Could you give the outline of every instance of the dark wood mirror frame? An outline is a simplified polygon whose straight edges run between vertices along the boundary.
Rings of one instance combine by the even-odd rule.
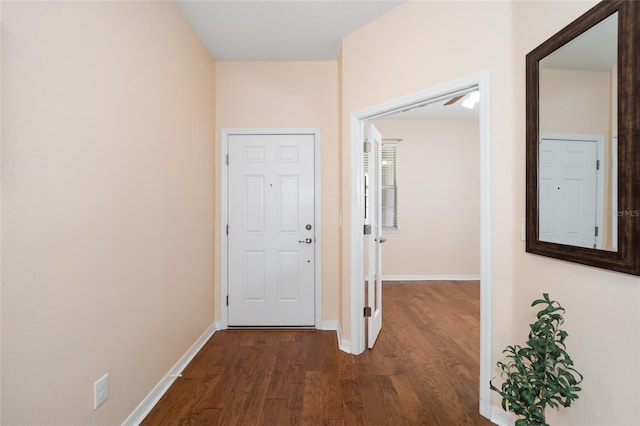
[[[624,0],[605,0],[598,4],[526,55],[526,252],[640,276],[640,217],[636,214],[640,209],[640,98],[640,71],[638,67],[640,60],[640,2]],[[539,98],[539,61],[615,12],[618,12],[618,211],[625,214],[618,214],[618,241],[617,252],[571,246],[539,240],[538,196]]]

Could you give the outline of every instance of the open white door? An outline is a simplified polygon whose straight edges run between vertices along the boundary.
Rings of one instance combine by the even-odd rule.
[[[367,222],[371,229],[371,233],[368,239],[368,263],[367,298],[367,310],[368,348],[373,348],[382,326],[382,254],[381,245],[384,241],[382,234],[382,226],[381,213],[382,209],[381,178],[381,158],[382,136],[373,124],[369,123],[368,131],[370,146],[368,156],[369,172],[367,194],[368,192],[368,213]]]

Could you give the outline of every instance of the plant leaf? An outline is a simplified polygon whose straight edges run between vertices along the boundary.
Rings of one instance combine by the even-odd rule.
[[[517,345],[507,346],[503,352],[507,362],[498,361],[496,365],[501,371],[502,382],[500,391],[490,380],[490,388],[501,396],[503,409],[510,411],[520,417],[515,424],[521,426],[547,426],[544,415],[546,407],[559,408],[560,406],[567,407],[576,399],[581,388],[577,386],[585,379],[575,368],[572,360],[567,352],[566,341],[569,333],[559,328],[564,322],[565,309],[557,302],[551,299],[546,292],[541,299],[534,300],[531,306],[539,306],[535,322],[529,325],[528,339],[523,346]]]

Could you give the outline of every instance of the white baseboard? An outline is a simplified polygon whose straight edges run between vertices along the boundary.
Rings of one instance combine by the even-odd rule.
[[[339,349],[344,352],[347,353],[351,353],[351,345],[349,341],[343,339],[342,334],[341,327],[339,323],[336,330],[336,331]]]
[[[177,362],[161,380],[142,401],[123,423],[123,426],[136,426],[140,424],[161,398],[184,369],[216,331],[216,326],[213,322],[205,331]]]
[[[338,328],[338,321],[323,321],[319,329],[322,330],[337,330]]]
[[[340,325],[339,321],[323,321],[321,330],[335,330],[339,348],[342,352],[350,353],[350,342],[343,339]]]
[[[514,418],[507,412],[500,407],[496,406],[491,406],[491,416],[490,421],[499,426],[514,426],[515,422]]]
[[[383,281],[480,281],[480,276],[478,275],[383,275]]]

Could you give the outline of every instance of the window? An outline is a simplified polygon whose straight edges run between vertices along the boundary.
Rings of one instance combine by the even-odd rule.
[[[381,190],[382,198],[381,202],[382,206],[381,219],[383,231],[398,231],[397,208],[397,143],[383,142],[381,149],[381,180],[382,186]],[[365,156],[365,175],[368,175],[368,156]]]
[[[382,148],[382,171],[381,175],[382,185],[382,220],[383,230],[398,230],[397,215],[397,143],[383,143]]]

